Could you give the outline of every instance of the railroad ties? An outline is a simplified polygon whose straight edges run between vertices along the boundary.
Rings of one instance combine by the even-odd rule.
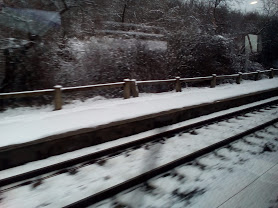
[[[167,196],[160,191],[167,188],[167,194],[178,202],[190,203],[194,197],[203,195],[208,187],[200,185],[197,178],[209,170],[214,170],[216,175],[220,171],[233,169],[233,165],[243,164],[251,157],[245,155],[262,155],[268,152],[277,152],[278,139],[277,141],[278,123],[277,113],[278,109],[278,99],[271,100],[243,108],[225,111],[217,115],[207,117],[194,122],[161,129],[155,133],[139,137],[98,151],[25,173],[0,179],[2,202],[6,205],[16,205],[8,200],[10,194],[16,194],[19,201],[25,197],[19,193],[24,190],[32,198],[40,194],[51,197],[52,191],[61,189],[61,192],[57,191],[55,200],[47,201],[37,201],[36,207],[47,203],[53,207],[61,206],[68,207],[85,207],[93,205],[96,207],[118,205],[119,207],[126,206],[134,207],[134,204],[130,197],[137,193],[151,197],[158,196]],[[225,165],[226,160],[235,161]],[[187,187],[190,180],[191,187]],[[166,186],[171,181],[172,185]],[[245,154],[244,158],[241,154]]]

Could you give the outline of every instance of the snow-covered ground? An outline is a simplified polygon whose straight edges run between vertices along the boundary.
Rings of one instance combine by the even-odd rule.
[[[133,208],[138,207],[145,208],[149,207],[156,208],[182,208],[186,207],[197,208],[264,208],[276,208],[278,205],[278,200],[277,196],[278,190],[278,183],[277,179],[278,175],[278,137],[277,139],[278,128],[270,127],[257,133],[247,136],[241,140],[234,143],[230,146],[221,149],[187,164],[179,167],[159,177],[150,180],[144,185],[132,190],[119,194],[112,198],[92,206],[90,208],[128,207]],[[272,146],[268,151],[264,151],[266,146]]]
[[[200,129],[197,129],[193,132],[186,132],[178,134],[170,138],[166,138],[160,142],[155,144],[149,143],[138,149],[129,150],[119,155],[109,158],[104,158],[102,163],[94,163],[77,169],[77,174],[72,174],[66,173],[52,177],[45,176],[45,178],[37,187],[33,184],[22,186],[2,193],[2,199],[0,205],[4,207],[61,207],[97,192],[118,184],[139,174],[189,154],[197,150],[208,146],[246,130],[261,123],[277,118],[278,111],[277,107],[259,112],[254,112],[246,114],[246,116],[241,116],[212,124]],[[229,160],[225,167],[229,167],[233,165],[235,161],[238,163],[242,162],[242,156],[237,156],[238,149],[249,155],[246,159],[253,157],[253,153],[258,154],[263,150],[265,144],[272,141],[275,142],[275,150],[278,142],[273,140],[278,131],[278,127],[269,127],[268,131],[263,131],[253,139],[247,138],[248,142],[241,144],[236,143],[228,149],[228,153],[223,150],[219,153],[228,158]],[[218,164],[215,164],[215,158],[204,158],[197,161],[200,166],[217,166],[212,173],[218,175]],[[167,188],[171,188],[166,183],[163,183]],[[210,181],[206,181],[205,185],[209,185]],[[204,180],[209,177],[205,176]],[[266,139],[258,139],[262,137]],[[29,200],[26,200],[27,196]]]
[[[79,129],[93,127],[113,122],[132,118],[168,110],[180,108],[193,105],[211,102],[226,98],[273,88],[278,87],[278,78],[255,81],[244,81],[241,85],[233,84],[227,84],[218,86],[215,88],[185,88],[181,93],[171,92],[156,94],[140,94],[140,97],[125,100],[121,99],[110,99],[94,98],[90,99],[85,102],[75,101],[71,104],[65,105],[62,111],[53,111],[53,106],[46,106],[38,108],[24,108],[10,109],[4,112],[0,113],[0,130],[1,134],[0,147],[28,142],[49,136]]]
[[[167,42],[165,41],[153,40],[139,40],[134,38],[126,39],[113,38],[109,37],[105,37],[99,38],[93,37],[89,39],[91,40],[86,41],[82,41],[75,39],[71,39],[70,42],[70,46],[77,57],[78,58],[82,58],[86,53],[87,52],[93,48],[102,48],[111,50],[115,50],[121,48],[121,49],[130,50],[134,50],[138,47],[138,43],[139,44],[143,46],[148,50],[153,51],[165,51],[167,48]],[[134,34],[143,35],[146,33],[139,33],[122,31],[118,31],[118,33],[127,34]],[[148,34],[151,35],[160,37],[162,35]],[[109,30],[109,32],[113,32],[117,33],[117,31],[113,31]]]
[[[28,172],[48,166],[69,160],[100,151],[116,146],[124,144],[144,138],[156,135],[166,130],[170,131],[202,121],[203,121],[220,116],[235,112],[266,103],[278,99],[277,96],[268,99],[252,103],[246,105],[233,108],[229,109],[192,119],[187,120],[179,123],[151,130],[134,135],[126,137],[116,140],[97,145],[70,152],[59,155],[53,156],[46,159],[41,160],[32,162],[16,167],[0,171],[0,179],[2,179],[17,175],[23,173]]]

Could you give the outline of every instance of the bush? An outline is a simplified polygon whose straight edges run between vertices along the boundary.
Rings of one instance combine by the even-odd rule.
[[[179,74],[179,76],[184,77],[205,76],[213,74],[230,74],[240,70],[240,64],[237,56],[235,52],[233,41],[229,39],[219,35],[197,34],[189,37],[186,33],[179,33],[181,34],[176,34],[171,38],[172,40],[170,43],[169,51],[171,59],[170,62],[173,67],[172,72],[174,74]]]

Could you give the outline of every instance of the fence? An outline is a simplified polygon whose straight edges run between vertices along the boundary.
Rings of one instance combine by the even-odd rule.
[[[54,109],[58,110],[62,109],[63,101],[62,94],[68,92],[77,92],[82,91],[99,89],[118,88],[123,88],[123,96],[125,100],[131,97],[138,97],[139,93],[138,86],[152,84],[152,85],[157,84],[174,83],[176,92],[181,92],[182,90],[181,83],[189,83],[205,81],[210,81],[210,87],[212,88],[216,87],[216,81],[226,79],[236,79],[236,83],[240,84],[243,78],[249,76],[254,76],[255,80],[259,80],[262,74],[267,74],[270,79],[272,79],[278,70],[272,68],[269,70],[261,71],[245,73],[241,73],[229,75],[219,75],[213,74],[212,76],[200,77],[188,78],[184,78],[176,77],[175,79],[159,80],[136,81],[136,80],[125,79],[123,82],[111,83],[92,85],[73,87],[64,87],[57,85],[52,89],[39,90],[33,91],[29,91],[6,93],[0,93],[0,99],[5,99],[27,97],[33,96],[48,95],[53,95],[54,99]]]

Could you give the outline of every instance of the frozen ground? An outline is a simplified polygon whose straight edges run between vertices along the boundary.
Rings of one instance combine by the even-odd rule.
[[[211,102],[230,97],[273,88],[278,87],[278,78],[266,79],[258,81],[244,81],[241,85],[233,84],[227,84],[219,86],[215,88],[185,88],[182,93],[171,92],[156,94],[141,94],[140,97],[125,100],[121,99],[110,99],[106,100],[101,98],[94,98],[84,102],[76,101],[71,104],[64,106],[63,110],[57,111],[53,111],[53,106],[47,106],[39,108],[20,108],[8,110],[0,114],[0,130],[1,134],[0,147],[32,141],[48,136],[84,128],[93,127],[113,122],[164,111],[198,104]]]

